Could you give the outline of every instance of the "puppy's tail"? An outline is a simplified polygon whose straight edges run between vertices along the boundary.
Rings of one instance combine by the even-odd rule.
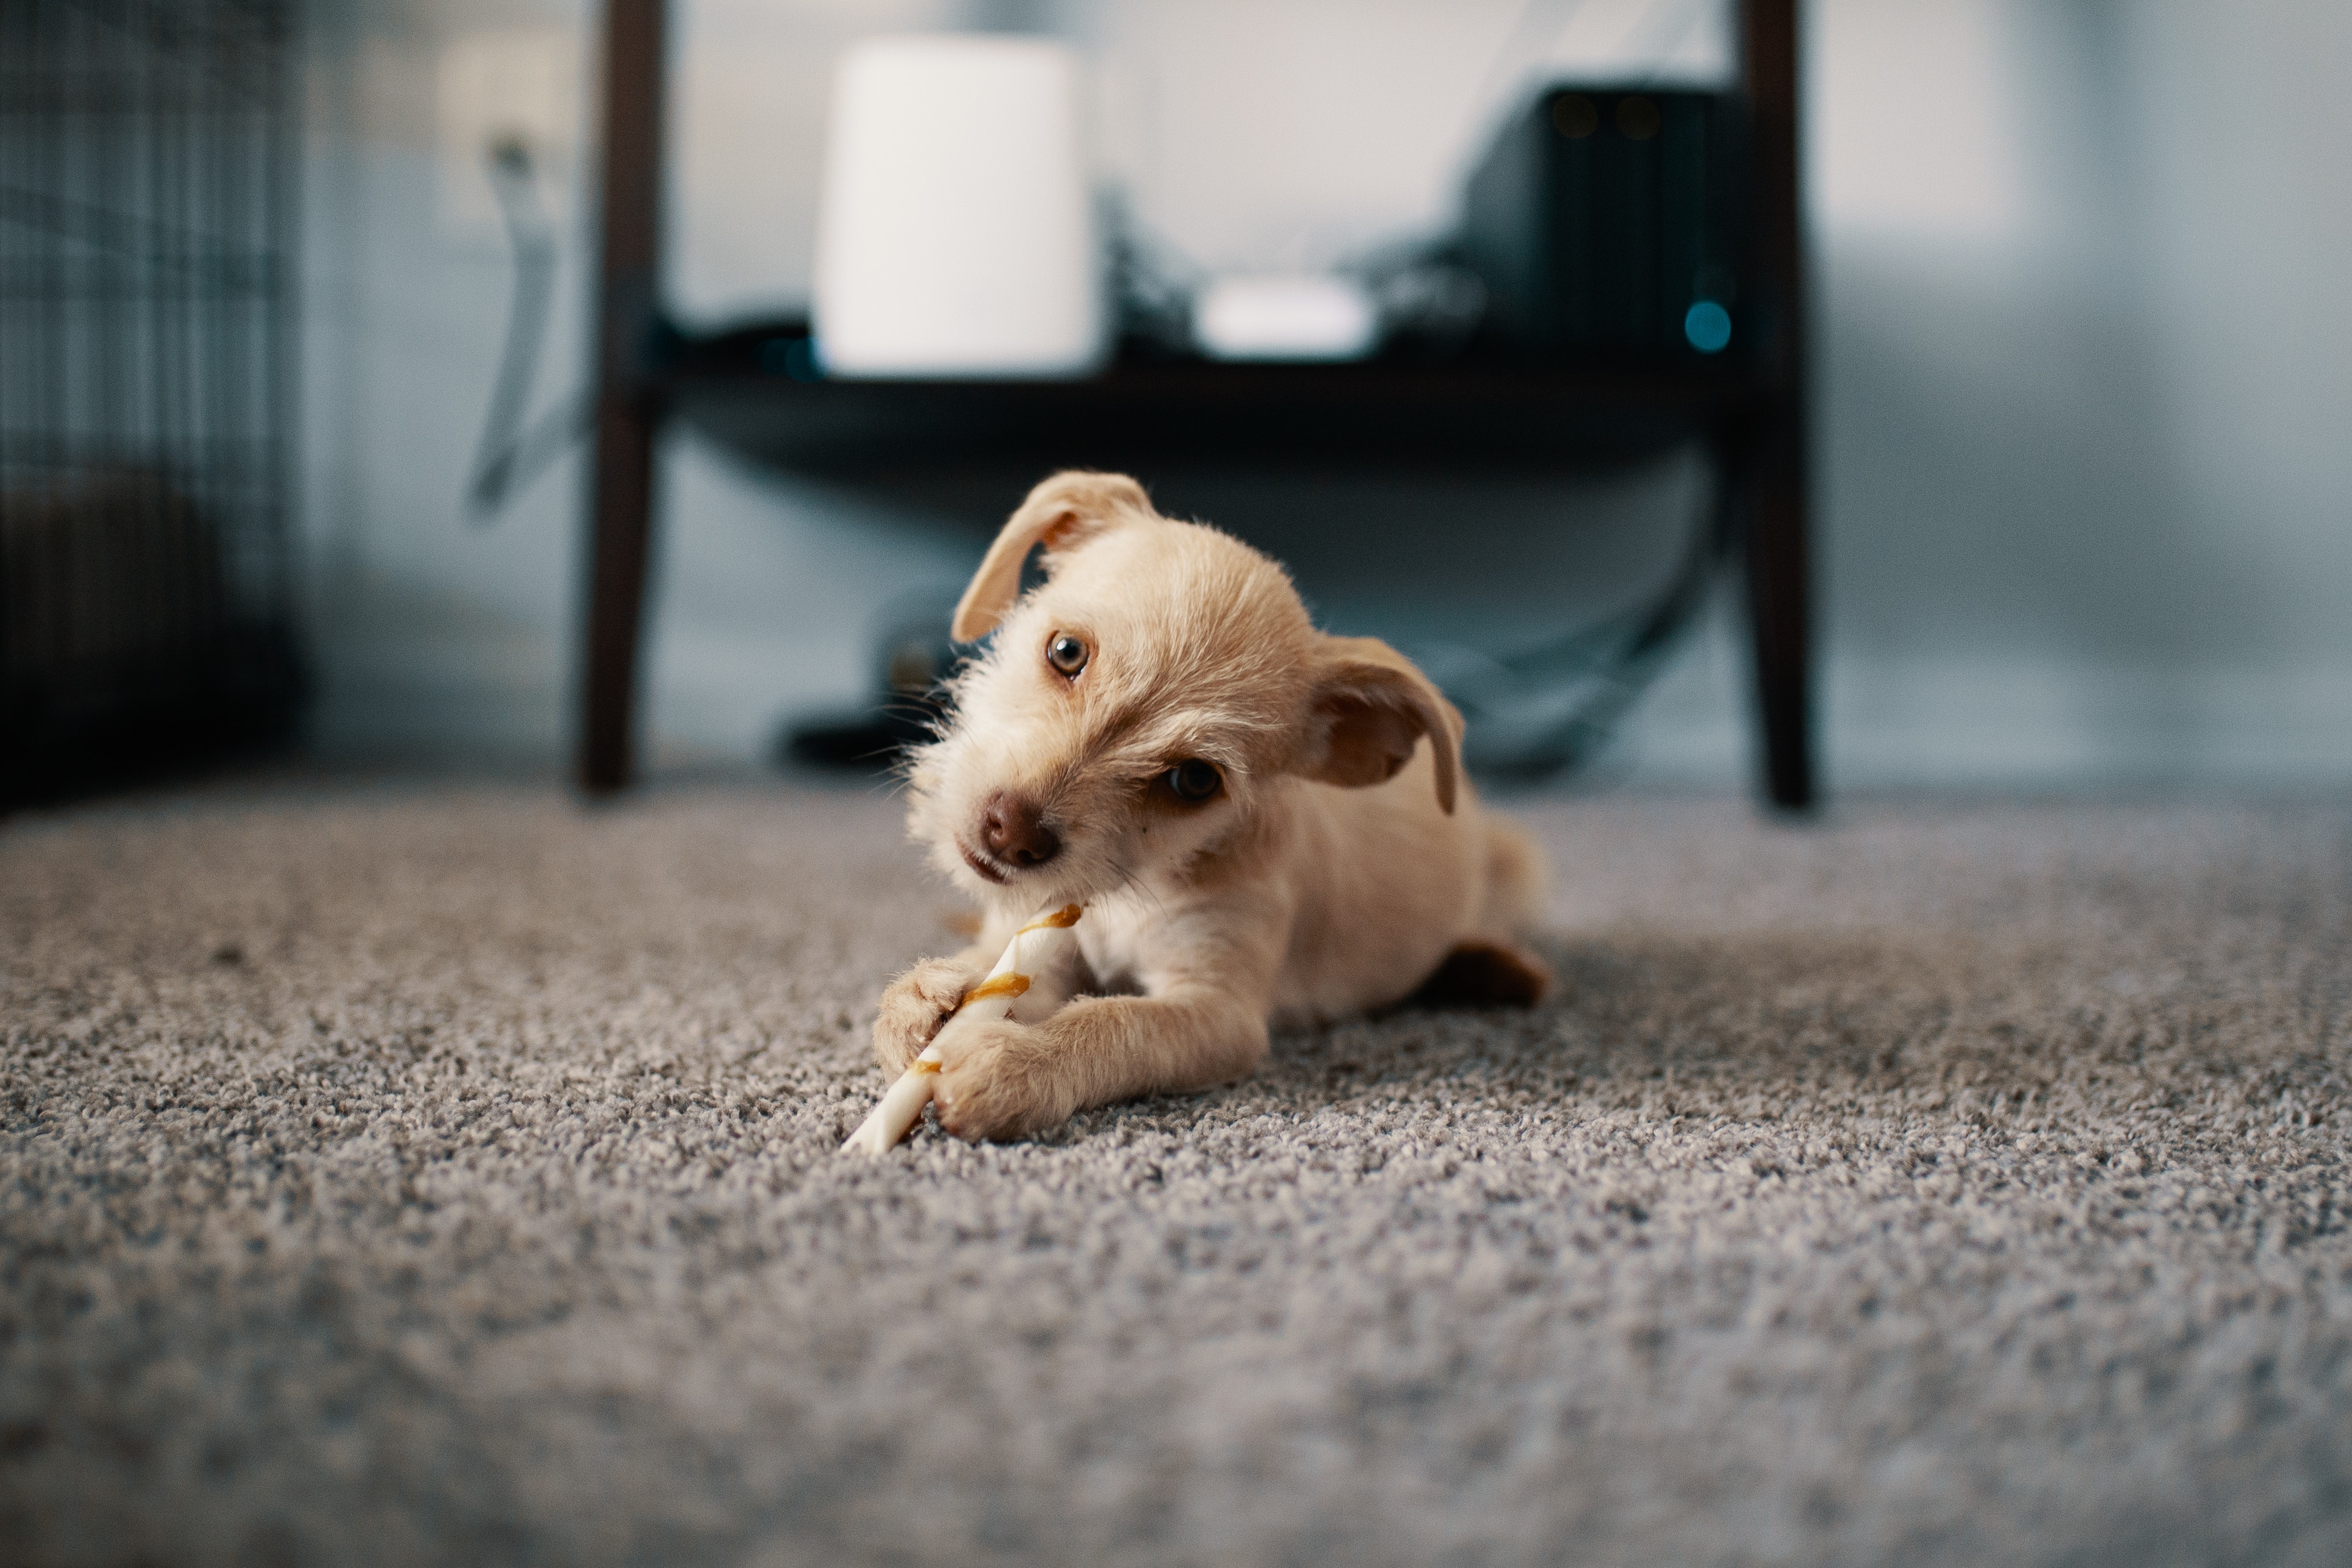
[[[1484,929],[1498,935],[1530,930],[1538,922],[1545,906],[1548,878],[1543,854],[1534,839],[1522,827],[1498,817],[1486,816],[1483,823],[1487,841],[1486,891]]]

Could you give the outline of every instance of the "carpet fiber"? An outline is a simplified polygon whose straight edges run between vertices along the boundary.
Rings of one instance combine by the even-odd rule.
[[[970,1149],[930,1131],[876,1166],[833,1152],[882,1086],[865,1041],[878,984],[942,938],[948,896],[921,872],[887,801],[744,787],[663,792],[601,811],[521,788],[389,787],[215,792],[15,820],[0,847],[0,1556],[54,1563],[2341,1563],[2352,1560],[2352,811],[2328,806],[1854,804],[1811,830],[1762,825],[1738,801],[1540,803],[1524,813],[1555,857],[1557,1002],[1532,1015],[1420,1012],[1279,1038],[1268,1070],[1236,1088],[1093,1112],[1036,1142]]]

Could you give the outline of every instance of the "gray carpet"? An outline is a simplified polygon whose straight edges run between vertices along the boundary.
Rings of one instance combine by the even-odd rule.
[[[0,830],[0,1542],[9,1561],[64,1563],[2266,1563],[2352,1562],[2351,809],[2326,806],[1856,804],[1808,832],[1759,825],[1738,801],[1548,803],[1527,812],[1557,857],[1559,1001],[1536,1016],[1417,1013],[1279,1039],[1271,1069],[1237,1089],[1095,1112],[1040,1142],[973,1150],[929,1133],[877,1168],[837,1161],[833,1145],[881,1087],[864,1041],[877,984],[928,948],[944,908],[883,801],[742,787],[670,791],[600,812],[518,787],[223,791],[16,820]]]

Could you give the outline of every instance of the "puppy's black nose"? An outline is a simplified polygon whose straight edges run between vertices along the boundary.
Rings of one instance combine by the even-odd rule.
[[[984,847],[993,857],[1024,868],[1040,866],[1055,858],[1061,847],[1059,837],[1033,804],[1001,790],[991,796],[982,811],[980,828]]]

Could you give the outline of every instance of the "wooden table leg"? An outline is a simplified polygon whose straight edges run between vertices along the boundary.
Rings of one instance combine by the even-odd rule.
[[[1739,13],[1741,79],[1749,117],[1752,316],[1762,332],[1755,352],[1763,393],[1738,445],[1745,564],[1752,629],[1763,785],[1771,804],[1787,810],[1804,810],[1816,804],[1812,711],[1807,467],[1807,362],[1802,188],[1800,8],[1795,0],[1742,0]]]
[[[659,421],[656,409],[616,398],[600,401],[596,415],[589,593],[578,776],[581,788],[593,795],[608,794],[626,787],[634,774],[637,671],[643,635],[645,590],[652,530],[655,448]]]
[[[662,103],[666,58],[665,0],[607,0],[604,34],[603,166],[598,286],[594,450],[578,778],[583,791],[604,795],[627,786],[634,771],[635,708],[653,517],[656,447],[663,413],[650,363],[660,317],[659,270]]]
[[[1743,555],[1753,647],[1761,783],[1771,804],[1784,810],[1803,811],[1816,805],[1812,710],[1809,548],[1801,424],[1786,417],[1773,419],[1758,434],[1748,454],[1748,500]]]

